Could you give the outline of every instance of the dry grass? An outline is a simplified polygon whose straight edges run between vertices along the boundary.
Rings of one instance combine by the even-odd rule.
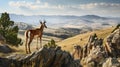
[[[62,47],[62,49],[70,52],[73,51],[73,46],[77,44],[78,45],[83,46],[86,42],[87,44],[88,39],[91,34],[96,33],[99,38],[103,38],[107,37],[114,28],[113,26],[112,28],[108,28],[104,29],[91,32],[88,32],[83,34],[77,35],[73,37],[71,37],[62,41],[57,43],[58,45]],[[83,40],[80,40],[81,39]]]

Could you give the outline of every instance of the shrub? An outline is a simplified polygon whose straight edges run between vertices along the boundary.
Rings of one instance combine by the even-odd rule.
[[[8,13],[5,12],[4,14],[3,12],[0,18],[0,34],[5,38],[6,42],[7,43],[14,46],[18,46],[22,44],[21,39],[17,37],[19,29],[18,26],[14,26],[14,21],[11,21]]]
[[[43,46],[47,48],[53,47],[51,48],[56,48],[57,46],[54,40],[52,38],[48,43]]]

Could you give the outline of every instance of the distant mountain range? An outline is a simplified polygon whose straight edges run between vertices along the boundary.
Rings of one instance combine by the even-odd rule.
[[[120,17],[103,17],[95,15],[91,15],[77,16],[73,16],[63,15],[65,16],[59,15],[34,15],[30,16],[20,15],[14,14],[10,14],[10,16],[11,20],[12,20],[16,22],[23,22],[27,24],[34,25],[39,25],[39,21],[42,20],[46,20],[47,22],[47,26],[50,27],[61,28],[59,27],[66,28],[81,28],[79,29],[83,28],[87,28],[85,27],[92,28],[97,28],[95,27],[99,28],[109,26],[115,25],[119,23],[120,23]]]

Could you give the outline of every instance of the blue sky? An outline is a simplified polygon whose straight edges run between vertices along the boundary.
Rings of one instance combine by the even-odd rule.
[[[0,13],[6,12],[11,13],[17,14],[30,15],[75,15],[79,16],[83,15],[92,14],[103,16],[107,16],[120,17],[120,0],[1,0],[0,5]]]

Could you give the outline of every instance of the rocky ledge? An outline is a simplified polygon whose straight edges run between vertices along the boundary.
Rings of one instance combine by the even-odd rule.
[[[74,60],[72,56],[71,56],[69,52],[63,51],[62,51],[60,47],[56,47],[58,48],[43,48],[38,51],[32,53],[28,55],[16,55],[18,54],[9,56],[6,58],[0,58],[0,67],[80,67],[79,61],[78,60]]]

